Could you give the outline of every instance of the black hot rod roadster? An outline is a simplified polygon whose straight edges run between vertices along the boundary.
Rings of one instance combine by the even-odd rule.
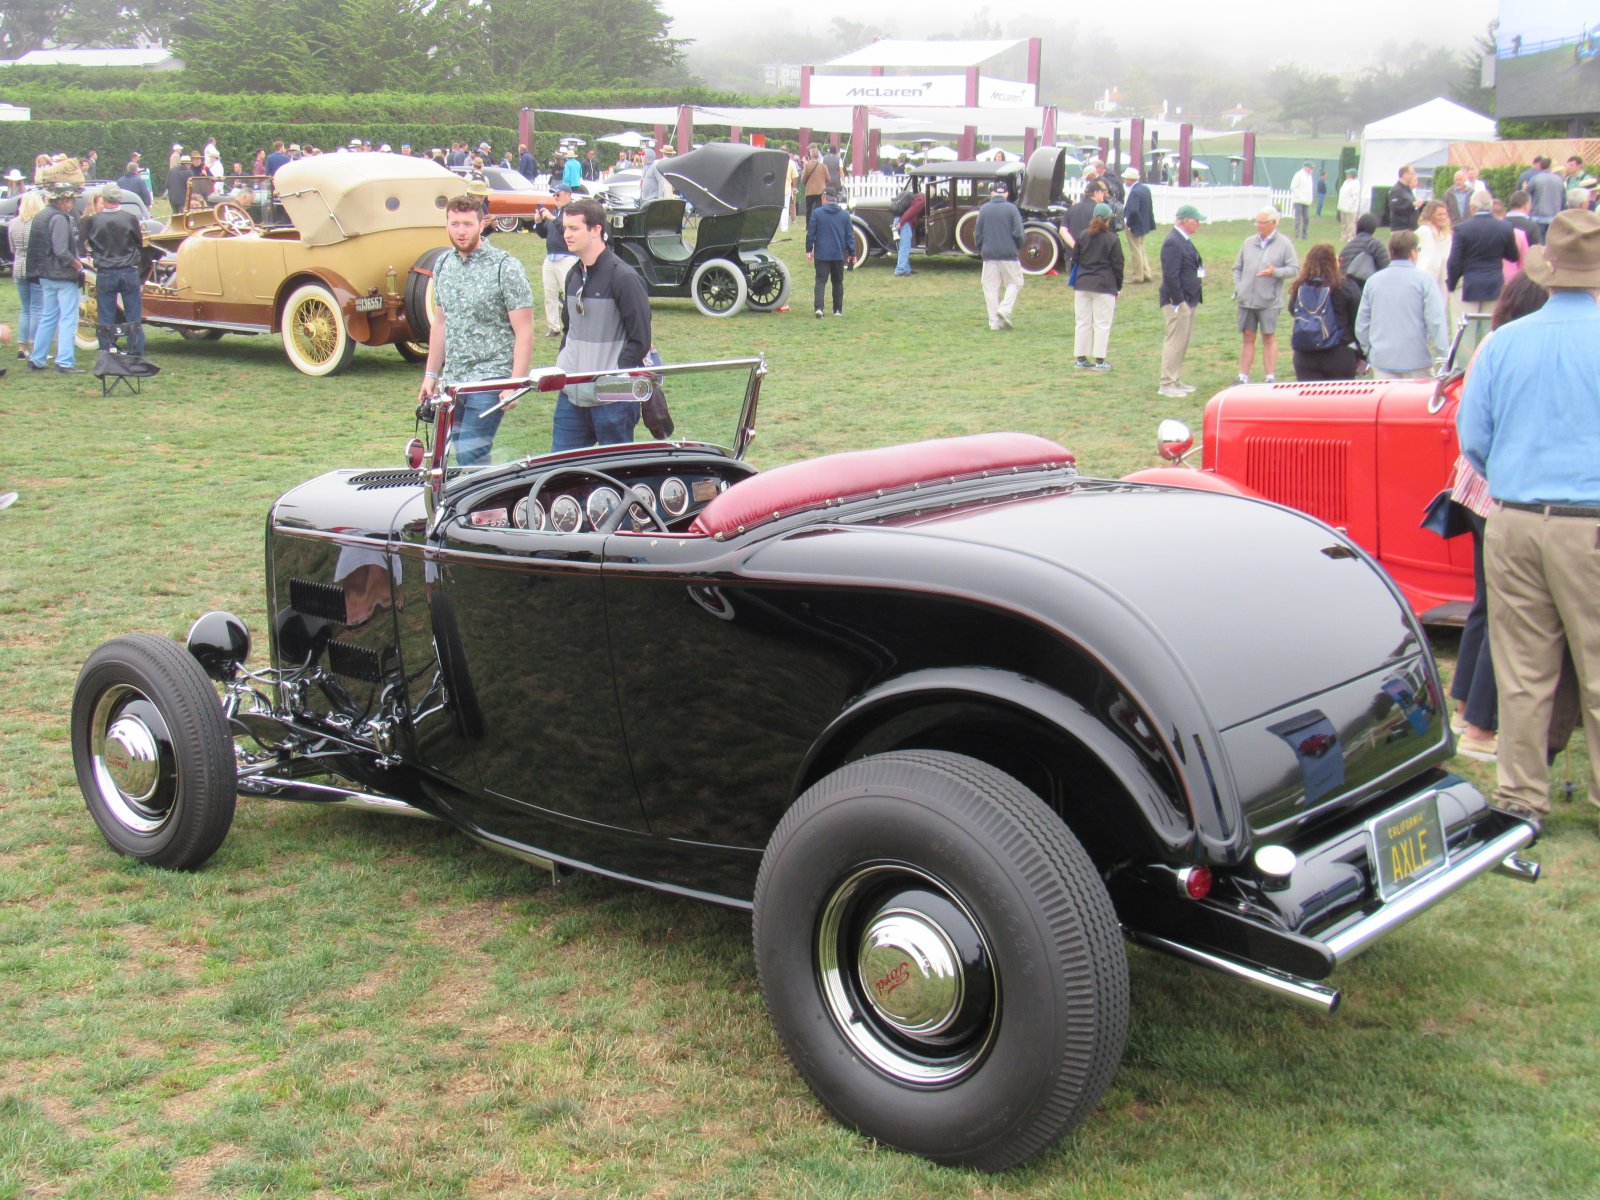
[[[607,379],[538,372],[497,433],[495,464],[452,467],[448,446],[461,392],[505,387],[503,380],[447,392],[406,468],[333,471],[289,491],[271,507],[266,534],[269,663],[253,663],[244,623],[220,612],[196,620],[185,645],[143,634],[107,642],[83,666],[73,705],[72,751],[89,810],[114,849],[165,868],[197,868],[223,844],[238,795],[362,807],[444,819],[476,841],[558,871],[585,870],[753,912],[755,964],[774,1025],[795,1066],[838,1119],[886,1143],[939,1161],[999,1170],[1040,1152],[1089,1115],[1118,1067],[1128,1016],[1126,938],[1331,1012],[1339,994],[1324,982],[1339,964],[1403,921],[1493,868],[1531,880],[1538,867],[1516,856],[1537,834],[1444,768],[1452,748],[1436,667],[1404,598],[1361,549],[1316,519],[1255,499],[1082,477],[1062,447],[1029,434],[993,434],[834,455],[758,472],[746,462],[765,365],[755,359],[674,366]],[[547,392],[588,386],[632,404],[660,388],[682,436],[549,454]]]

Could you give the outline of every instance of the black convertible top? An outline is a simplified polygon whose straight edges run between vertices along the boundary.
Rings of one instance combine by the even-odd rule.
[[[662,168],[662,173],[700,216],[717,216],[760,206],[780,206],[783,202],[788,159],[784,151],[727,143],[711,143],[671,159]]]

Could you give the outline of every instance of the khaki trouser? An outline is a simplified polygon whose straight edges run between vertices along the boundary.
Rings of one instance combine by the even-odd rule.
[[[567,274],[578,260],[576,254],[557,257],[547,255],[542,268],[542,282],[544,293],[544,306],[548,332],[559,334],[562,328],[562,294]]]
[[[1080,358],[1091,356],[1100,359],[1105,358],[1115,310],[1117,297],[1113,294],[1074,291],[1075,326],[1074,355]]]
[[[1132,233],[1129,229],[1126,233],[1128,244],[1128,270],[1125,282],[1129,284],[1149,282],[1153,277],[1149,260],[1144,247],[1145,235]]]
[[[1355,236],[1357,223],[1359,214],[1355,212],[1346,212],[1342,211],[1338,214],[1340,225],[1342,243],[1347,243]]]
[[[992,330],[1001,329],[1010,319],[1017,296],[1024,284],[1024,276],[1019,260],[984,260],[982,264],[982,285],[986,303],[989,326]]]
[[[1600,614],[1594,599],[1600,595],[1600,520],[1497,508],[1488,516],[1484,546],[1490,638],[1499,697],[1498,790],[1500,801],[1518,803],[1541,814],[1549,811],[1549,752],[1565,653],[1569,651],[1576,670],[1578,698],[1591,765],[1589,800],[1600,804]],[[1565,745],[1559,721],[1553,736]]]
[[[1164,304],[1162,308],[1166,321],[1161,364],[1161,387],[1172,387],[1180,384],[1182,367],[1191,336],[1195,310],[1195,306],[1186,303],[1175,306]]]

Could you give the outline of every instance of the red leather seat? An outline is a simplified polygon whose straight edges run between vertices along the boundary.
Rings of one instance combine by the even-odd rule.
[[[1076,461],[1071,452],[1046,438],[1020,433],[996,433],[927,441],[831,455],[786,465],[745,479],[713,499],[691,524],[691,533],[720,537],[805,509],[922,484],[998,472],[1058,466]]]

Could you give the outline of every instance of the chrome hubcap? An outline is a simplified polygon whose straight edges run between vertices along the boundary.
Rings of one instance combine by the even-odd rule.
[[[959,1011],[963,995],[963,980],[956,950],[946,932],[924,914],[907,910],[895,910],[878,914],[867,927],[859,955],[859,975],[866,1000],[886,1023],[908,1034],[923,1035],[944,1031]]]
[[[999,985],[987,940],[979,924],[955,892],[927,873],[903,863],[883,863],[860,868],[837,886],[822,907],[817,930],[818,984],[826,1007],[840,1034],[862,1058],[895,1080],[911,1085],[940,1086],[957,1080],[975,1068],[992,1042],[999,1022]]]
[[[123,717],[114,721],[106,733],[100,756],[110,781],[123,795],[136,802],[148,799],[156,786],[159,767],[156,742],[149,729],[137,718]]]
[[[178,786],[178,775],[170,732],[157,706],[139,690],[128,685],[109,688],[96,705],[91,730],[95,791],[109,816],[131,832],[147,836],[157,832],[170,820]]]

